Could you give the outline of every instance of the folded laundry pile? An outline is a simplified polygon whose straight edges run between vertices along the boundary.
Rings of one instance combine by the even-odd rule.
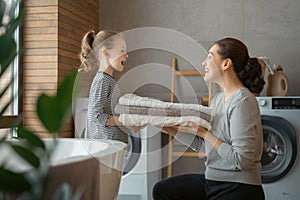
[[[194,122],[210,130],[211,126],[210,124],[211,118],[211,108],[202,105],[196,104],[192,104],[174,103],[161,101],[156,99],[147,97],[143,97],[133,94],[126,94],[121,96],[118,103],[115,108],[116,113],[120,114],[119,121],[126,126],[145,126],[151,124],[156,126],[167,127],[178,125],[182,125],[184,126],[190,121]]]

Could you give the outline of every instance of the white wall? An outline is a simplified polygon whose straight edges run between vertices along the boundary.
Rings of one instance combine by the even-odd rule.
[[[159,27],[172,29],[187,35],[195,40],[207,50],[214,41],[227,36],[236,37],[242,40],[247,44],[251,56],[268,56],[272,64],[278,64],[282,65],[289,81],[289,88],[288,95],[300,95],[299,84],[300,86],[300,68],[298,65],[300,62],[300,22],[299,14],[300,8],[300,1],[296,0],[228,0],[226,1],[220,0],[130,0],[100,0],[100,29],[111,29],[119,31],[124,31],[135,28],[142,27]],[[127,70],[131,69],[141,64],[153,62],[170,66],[172,57],[177,56],[175,52],[149,51],[140,50],[139,52],[129,52],[130,57],[127,64]],[[179,58],[179,65],[188,67],[190,63],[186,62],[185,58]],[[141,74],[141,78],[148,74]],[[199,58],[199,67],[202,61]],[[182,45],[179,40],[177,45]],[[164,75],[164,78],[169,78]]]

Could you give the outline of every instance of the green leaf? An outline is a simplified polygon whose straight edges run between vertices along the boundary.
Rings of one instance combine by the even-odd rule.
[[[13,100],[13,98],[11,98],[3,107],[2,105],[2,109],[0,111],[0,120],[2,115],[3,116],[4,113],[7,109]],[[13,80],[11,80],[10,83],[7,84],[5,88],[4,87],[2,91],[0,91],[0,100],[2,97],[10,87],[11,83],[12,85]]]
[[[16,0],[12,1],[12,2],[9,13],[10,18],[14,18],[16,9],[18,5],[19,5],[22,0]]]
[[[44,142],[35,134],[31,131],[25,128],[26,127],[19,126],[17,130],[18,132],[18,137],[22,139],[27,139],[27,142],[32,146],[41,148],[45,150],[46,149],[45,146]]]
[[[2,22],[6,7],[6,6],[5,2],[1,0],[0,3],[0,26],[2,26]]]
[[[2,104],[2,107],[0,111],[0,121],[1,119],[1,118],[6,110],[8,109],[11,104],[11,103],[15,97],[18,95],[16,94],[15,93],[5,105],[3,102],[4,106]],[[7,91],[14,80],[11,80],[10,83],[8,83],[4,89],[3,88],[3,92],[2,90],[0,94],[0,100],[2,97],[2,95],[3,97],[6,91]]]
[[[16,51],[17,47],[15,41],[12,36],[12,35],[5,34],[1,36],[0,37],[0,42],[1,46],[0,51],[0,61],[1,67],[3,67],[7,66],[10,62],[8,64],[8,60],[12,61],[10,60],[15,57],[16,53]],[[5,71],[5,69],[1,69],[1,71]]]
[[[37,113],[39,117],[39,118],[47,130],[51,133],[59,131],[59,130],[61,126],[61,120],[59,114],[59,102],[57,102],[56,97],[57,96],[51,97],[45,94],[43,94],[39,96],[37,102]]]
[[[14,19],[10,21],[8,25],[9,28],[8,28],[6,32],[7,32],[8,35],[13,35],[13,34],[16,29],[21,23],[23,20],[25,14],[22,10],[22,12],[20,12],[18,17],[16,18],[12,18]]]
[[[2,143],[6,142],[6,138],[4,137],[2,138],[0,138],[0,146],[1,144]]]
[[[60,115],[63,116],[69,113],[70,113],[70,111],[72,103],[72,96],[74,87],[75,79],[76,81],[77,72],[74,72],[69,75],[65,77],[65,78],[61,83],[58,88],[57,97],[57,101],[61,102],[60,103],[60,111],[62,111]]]
[[[13,145],[12,143],[11,147],[15,150],[14,151],[17,153],[30,164],[34,167],[37,168],[38,168],[40,164],[40,161],[38,157],[31,151],[24,147],[17,145]]]
[[[10,86],[13,82],[15,80],[10,80],[10,82],[5,85],[7,86],[3,87],[3,85],[0,86],[4,89],[2,89],[0,91],[0,97],[2,97],[10,87]]]
[[[3,107],[0,112],[0,118],[3,116],[4,112],[8,109],[11,104],[11,101],[10,101],[6,103]]]
[[[69,114],[71,114],[72,96],[74,83],[76,78],[77,72],[74,72],[69,75],[65,77],[65,78],[61,83],[58,88],[56,96],[49,96],[45,94],[40,95],[37,101],[37,113],[41,121],[50,133],[58,133],[62,127]]]
[[[32,187],[31,186],[28,182],[23,175],[24,174],[19,174],[8,170],[1,166],[0,167],[0,190],[4,191],[13,192],[21,192],[23,191],[28,190]]]
[[[6,58],[5,60],[1,60],[0,63],[1,64],[0,77],[1,78],[3,74],[4,74],[6,70],[10,65],[10,64],[14,59],[17,54],[17,52],[13,52],[15,53],[11,53],[13,54],[9,56],[11,57]],[[1,53],[1,48],[0,51]],[[0,43],[1,45],[1,41]]]
[[[14,58],[17,54],[17,48],[16,43],[13,37],[14,32],[19,25],[20,25],[23,20],[25,13],[22,11],[21,11],[16,19],[12,17],[10,22],[9,22],[7,26],[8,28],[3,35],[0,36],[0,47],[1,45],[0,52],[0,64],[2,69],[1,70],[1,76],[2,74],[10,64]],[[12,5],[12,9],[14,6],[16,5]],[[18,1],[17,5],[19,3]],[[2,22],[1,25],[2,27]],[[1,14],[0,16],[1,18]]]

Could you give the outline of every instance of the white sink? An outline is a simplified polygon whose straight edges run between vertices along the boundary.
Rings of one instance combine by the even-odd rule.
[[[84,191],[82,199],[102,199],[100,200],[116,199],[118,192],[122,173],[124,152],[127,144],[118,141],[108,140],[90,140],[75,138],[59,138],[56,146],[51,158],[50,165],[50,176],[46,186],[43,199],[52,199],[53,194],[57,187],[64,182],[68,182],[73,190],[83,188]],[[0,159],[0,165],[4,162],[7,167],[17,172],[25,172],[31,168],[28,164],[24,161],[7,145],[1,145],[0,150],[1,154]],[[53,139],[43,139],[48,149],[53,143]]]

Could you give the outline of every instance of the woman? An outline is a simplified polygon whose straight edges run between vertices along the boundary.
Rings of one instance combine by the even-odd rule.
[[[206,170],[204,175],[196,174],[182,175],[169,178],[161,181],[156,184],[153,189],[153,196],[155,200],[164,199],[204,199],[241,200],[254,199],[259,200],[264,199],[260,173],[261,169],[261,165],[260,161],[263,148],[263,141],[262,128],[259,108],[255,97],[252,93],[260,93],[263,88],[264,82],[262,78],[262,74],[261,67],[256,58],[249,58],[247,47],[239,40],[232,38],[225,38],[216,42],[209,51],[207,58],[202,62],[206,72],[204,80],[216,83],[222,88],[224,92],[220,93],[213,98],[212,105],[214,116],[211,122],[212,129],[209,131],[191,122],[185,127],[176,126],[171,128],[163,128],[165,131],[178,137],[198,136],[198,140],[203,139],[205,143],[205,149],[207,158],[206,165]],[[194,149],[201,149],[198,147],[191,147]],[[182,132],[188,133],[190,134],[182,134]]]
[[[116,116],[113,116],[114,108],[117,103],[120,96],[120,92],[116,81],[114,77],[114,72],[122,72],[124,69],[124,64],[128,57],[126,50],[126,43],[120,34],[114,31],[106,30],[101,31],[96,34],[95,31],[91,30],[85,34],[82,40],[82,50],[80,56],[82,64],[78,72],[88,72],[96,68],[97,70],[90,88],[89,97],[86,125],[85,128],[85,135],[82,137],[97,139],[112,139],[127,142],[128,135],[119,128],[120,123],[118,121]]]

